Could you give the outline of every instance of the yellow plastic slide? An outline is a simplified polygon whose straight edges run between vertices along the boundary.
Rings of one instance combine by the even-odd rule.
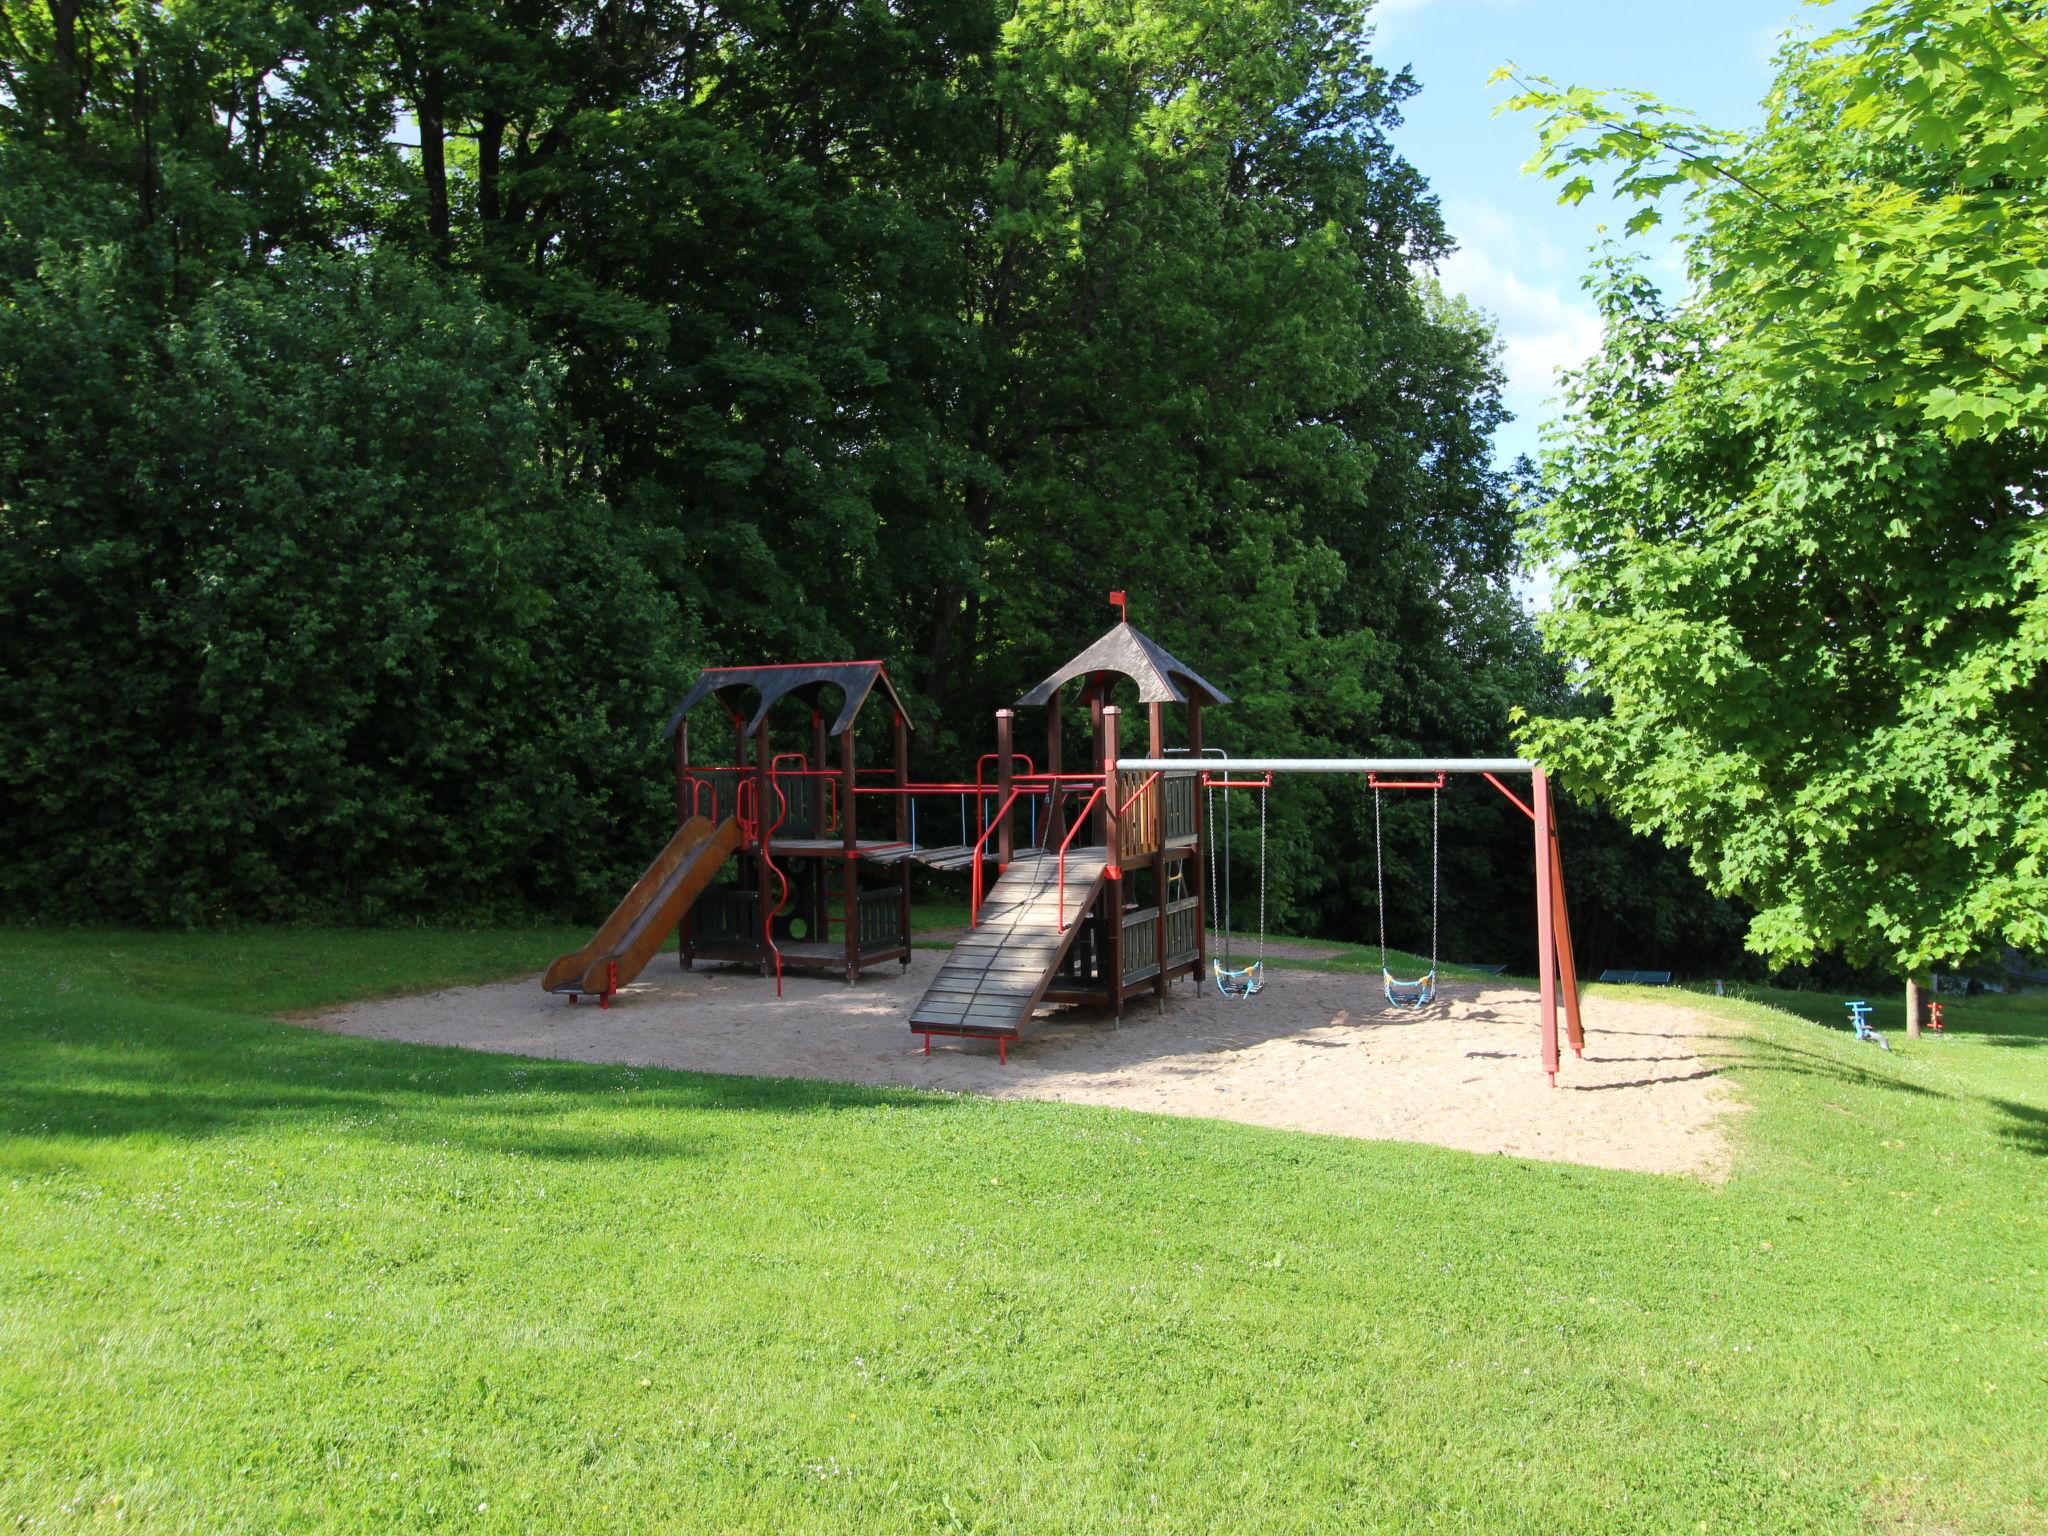
[[[736,818],[716,824],[698,815],[686,821],[585,947],[555,959],[544,973],[543,988],[554,993],[598,996],[608,1004],[610,996],[637,976],[730,855],[742,845],[743,835]]]

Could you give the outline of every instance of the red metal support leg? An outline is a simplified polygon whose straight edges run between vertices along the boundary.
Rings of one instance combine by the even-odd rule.
[[[1552,870],[1554,941],[1557,958],[1560,992],[1569,1043],[1576,1057],[1583,1059],[1585,1036],[1581,1017],[1579,995],[1558,837],[1553,818],[1550,848]]]
[[[1546,774],[1539,768],[1532,771],[1532,806],[1534,813],[1539,994],[1539,1013],[1543,1067],[1554,1087],[1559,1066],[1557,1019],[1557,963],[1554,928],[1555,896],[1551,841],[1552,806]]]
[[[1007,1059],[1007,1048],[1008,1040],[1004,1037],[998,1037],[999,1057],[999,1065],[1006,1065]]]

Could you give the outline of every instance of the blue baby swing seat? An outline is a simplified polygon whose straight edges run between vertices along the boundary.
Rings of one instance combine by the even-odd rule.
[[[1437,982],[1440,824],[1438,810],[1444,775],[1438,774],[1433,785],[1426,782],[1383,785],[1376,776],[1369,776],[1374,801],[1376,881],[1378,900],[1379,940],[1382,962],[1383,993],[1390,1007],[1417,1013],[1436,1000]],[[1432,936],[1429,970],[1420,978],[1406,979],[1394,976],[1389,968],[1386,936],[1383,845],[1381,825],[1381,788],[1427,788],[1431,790],[1432,856]]]
[[[1220,886],[1217,878],[1216,785],[1207,783],[1211,905],[1214,926],[1221,934],[1223,955],[1211,958],[1211,976],[1218,993],[1227,1000],[1244,1001],[1258,994],[1264,987],[1266,847],[1266,787],[1259,786],[1260,835],[1259,842],[1259,920],[1257,957],[1244,965],[1233,964],[1230,868],[1230,804],[1226,787],[1221,824],[1223,851]],[[1225,757],[1221,752],[1211,752],[1212,756]]]

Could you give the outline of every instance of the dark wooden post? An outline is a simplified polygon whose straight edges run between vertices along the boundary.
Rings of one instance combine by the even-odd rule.
[[[996,854],[999,870],[1006,868],[1012,860],[1014,815],[1009,800],[1014,784],[1014,711],[1006,708],[996,711],[997,771],[996,800],[998,819],[996,834]]]
[[[1091,676],[1087,688],[1086,699],[1090,714],[1090,744],[1091,761],[1088,771],[1092,773],[1099,772],[1103,751],[1102,721],[1107,691],[1107,684],[1104,675],[1099,673]]]
[[[688,788],[689,766],[689,746],[688,723],[686,719],[678,722],[675,740],[674,763],[676,813],[678,831],[690,817],[690,798]]]
[[[1198,991],[1203,986],[1207,973],[1206,947],[1207,897],[1206,884],[1207,868],[1205,847],[1208,831],[1204,821],[1206,800],[1201,787],[1202,740],[1201,705],[1191,698],[1187,706],[1189,756],[1196,766],[1194,812],[1195,839],[1192,854],[1194,873],[1192,887],[1197,898],[1197,955],[1193,982]]]
[[[1048,850],[1057,850],[1065,835],[1066,825],[1064,797],[1056,778],[1062,771],[1062,720],[1063,688],[1056,688],[1048,702],[1047,731],[1047,773],[1053,776],[1043,846]]]
[[[773,901],[771,891],[770,842],[776,815],[773,786],[770,777],[771,748],[769,724],[765,713],[755,733],[753,762],[757,837],[755,842],[757,905],[761,949],[756,972],[763,975],[768,973]]]
[[[850,984],[858,976],[860,959],[858,900],[859,891],[858,834],[855,791],[857,784],[855,732],[850,724],[840,736],[841,754],[840,776],[841,824],[842,923],[846,979]]]
[[[907,790],[909,783],[909,753],[907,720],[899,709],[892,712],[893,785],[899,792],[891,797],[895,802],[895,834],[897,841],[906,845],[912,841],[911,802]],[[899,861],[899,938],[904,950],[900,963],[907,969],[910,964],[911,904],[911,859]],[[850,799],[847,813],[850,823],[852,803]]]
[[[1114,793],[1113,770],[1115,721],[1120,712],[1116,706],[1103,707],[1099,695],[1093,702],[1094,731],[1092,771],[1104,789],[1092,815],[1091,836],[1105,848],[1110,866],[1116,863],[1116,850],[1110,836],[1111,797]],[[1105,770],[1105,761],[1111,766]]]
[[[1113,1007],[1113,1017],[1120,1020],[1124,1011],[1123,988],[1123,889],[1119,855],[1120,831],[1116,805],[1118,785],[1115,763],[1118,752],[1118,727],[1121,710],[1112,705],[1101,710],[1101,767],[1105,791],[1097,817],[1107,857],[1107,873],[1103,896],[1108,977]]]
[[[678,722],[675,746],[675,781],[677,824],[679,832],[691,814],[690,797],[688,793],[689,763],[689,725],[686,717]],[[690,969],[692,964],[692,912],[686,908],[679,920],[677,938],[679,963],[682,969]]]
[[[811,801],[810,826],[806,834],[817,839],[827,836],[828,823],[825,809],[828,781],[823,776],[832,766],[829,760],[826,733],[822,713],[814,708],[811,719],[811,746],[809,768],[818,771],[818,776],[807,780]]]
[[[1152,860],[1154,902],[1157,914],[1155,926],[1157,971],[1154,980],[1154,992],[1162,1007],[1167,988],[1168,885],[1164,809],[1165,801],[1164,778],[1162,774],[1155,782],[1152,794],[1154,841]],[[1156,760],[1162,758],[1164,749],[1163,704],[1155,701],[1147,707],[1148,739],[1148,756]]]
[[[1539,767],[1532,771],[1532,800],[1535,845],[1539,996],[1539,1016],[1543,1067],[1554,1086],[1559,1064],[1557,1024],[1557,962],[1554,931],[1555,897],[1554,865],[1551,858],[1552,810],[1547,777]]]

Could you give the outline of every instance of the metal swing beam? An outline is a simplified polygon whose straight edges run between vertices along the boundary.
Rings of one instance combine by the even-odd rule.
[[[1533,822],[1539,971],[1539,1002],[1543,1065],[1554,1087],[1560,1063],[1559,1015],[1561,1003],[1567,1041],[1576,1056],[1583,1056],[1584,1036],[1554,809],[1548,777],[1538,764],[1522,758],[1289,758],[1227,757],[1208,759],[1229,775],[1309,773],[1380,777],[1382,788],[1409,787],[1388,781],[1395,779],[1420,780],[1453,774],[1482,776]],[[1203,773],[1202,760],[1189,758],[1116,758],[1115,769],[1128,772]],[[1531,795],[1526,803],[1501,781],[1502,775],[1528,775]],[[1436,782],[1420,782],[1413,787],[1436,788]]]

